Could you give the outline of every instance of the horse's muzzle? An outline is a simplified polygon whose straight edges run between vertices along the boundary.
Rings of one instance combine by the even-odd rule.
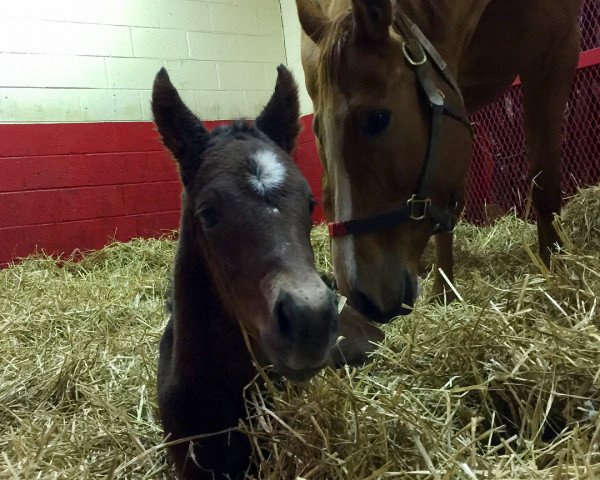
[[[393,318],[410,314],[412,312],[415,300],[417,296],[417,289],[408,273],[404,277],[402,299],[390,308],[385,308],[380,307],[381,303],[376,301],[369,295],[358,289],[353,290],[349,298],[350,304],[362,314],[371,320],[378,323],[389,323]]]

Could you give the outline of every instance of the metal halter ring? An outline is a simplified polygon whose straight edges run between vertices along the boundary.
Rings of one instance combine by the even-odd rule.
[[[402,42],[402,49],[405,57],[410,64],[414,66],[418,66],[424,64],[427,60],[427,58],[425,52],[421,46],[421,45],[417,43],[422,54],[422,58],[419,60],[414,60],[410,53],[409,52],[409,48],[407,42]]]
[[[407,206],[411,209],[409,218],[413,220],[419,221],[425,219],[428,213],[428,209],[431,204],[431,199],[429,198],[422,199],[417,197],[414,193],[407,202]]]

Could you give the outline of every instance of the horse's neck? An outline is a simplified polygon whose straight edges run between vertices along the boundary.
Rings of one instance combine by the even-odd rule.
[[[397,4],[420,28],[427,37],[434,45],[449,66],[452,72],[457,76],[461,59],[471,39],[483,12],[491,0],[396,0]]]
[[[249,354],[236,319],[225,309],[201,251],[197,243],[197,239],[190,222],[183,218],[174,269],[173,294],[173,330],[174,338],[173,361],[178,372],[193,377],[200,375],[207,378],[221,379],[232,387],[241,388],[250,380],[254,373]]]

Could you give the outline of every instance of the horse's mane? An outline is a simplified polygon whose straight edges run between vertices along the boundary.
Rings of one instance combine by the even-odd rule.
[[[320,64],[321,62],[320,79],[321,83],[327,85],[332,85],[337,81],[341,66],[341,60],[342,52],[347,43],[354,26],[354,21],[351,9],[348,9],[333,20],[324,39],[323,44],[319,46],[321,47]]]

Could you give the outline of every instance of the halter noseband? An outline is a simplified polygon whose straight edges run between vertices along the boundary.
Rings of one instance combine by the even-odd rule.
[[[441,143],[443,118],[448,116],[460,122],[467,127],[473,136],[473,131],[467,116],[460,90],[456,81],[439,53],[418,27],[403,12],[399,11],[394,23],[395,28],[407,40],[402,43],[402,50],[407,61],[414,70],[420,87],[427,100],[431,110],[431,125],[426,155],[415,192],[407,201],[405,205],[393,210],[360,219],[328,223],[330,237],[341,237],[349,235],[358,235],[390,229],[410,220],[418,221],[429,220],[434,224],[434,234],[452,231],[456,222],[456,217],[453,212],[456,208],[456,203],[440,207],[432,204],[430,193],[434,170],[439,158],[439,151]],[[448,99],[436,85],[433,79],[433,68],[430,63],[429,58],[446,81],[458,95],[459,103]]]

